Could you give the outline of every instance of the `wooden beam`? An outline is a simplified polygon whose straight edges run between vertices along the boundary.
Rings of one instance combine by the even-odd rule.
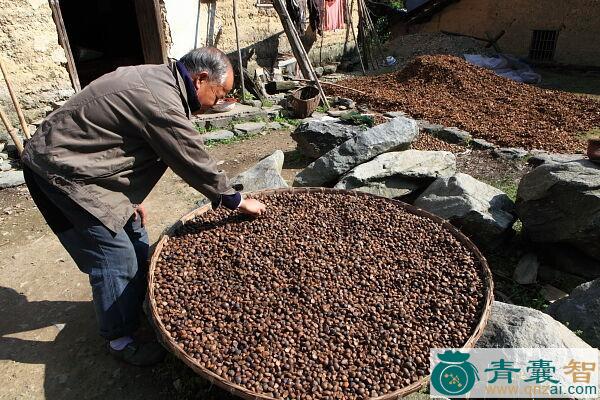
[[[4,112],[2,108],[0,108],[0,118],[2,121],[9,135],[12,139],[17,149],[19,156],[22,154],[23,150],[23,146],[18,136],[17,135],[18,130],[12,127],[12,126],[7,116]]]
[[[282,25],[287,36],[294,55],[302,73],[305,78],[314,81],[320,93],[323,103],[327,109],[329,108],[329,104],[312,65],[310,61],[307,53],[301,41],[298,33],[290,17],[284,2],[283,0],[273,0],[273,5],[280,18]]]
[[[29,133],[28,125],[26,121],[21,108],[19,102],[13,89],[8,75],[5,69],[4,64],[2,59],[0,59],[0,69],[4,78],[7,88],[15,109],[25,138],[30,139],[31,137]]]
[[[140,34],[141,42],[145,63],[150,64],[161,64],[167,62],[167,56],[163,26],[158,0],[135,0],[135,5],[138,27]]]
[[[74,90],[77,92],[81,90],[81,86],[75,62],[64,23],[58,0],[49,0],[49,4],[52,11],[52,15],[56,26],[60,45],[63,47],[67,61],[67,69],[69,73]]]
[[[241,89],[241,97],[240,102],[243,104],[246,100],[245,95],[244,70],[242,62],[241,50],[240,46],[239,37],[238,23],[237,14],[237,1],[233,0],[232,9],[234,22],[236,43],[239,68],[240,79]]]

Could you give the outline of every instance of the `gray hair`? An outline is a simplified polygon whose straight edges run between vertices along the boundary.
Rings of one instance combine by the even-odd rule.
[[[185,67],[191,75],[202,72],[208,72],[208,80],[221,84],[225,82],[228,72],[232,67],[231,63],[226,54],[214,47],[204,47],[191,50],[179,60]]]

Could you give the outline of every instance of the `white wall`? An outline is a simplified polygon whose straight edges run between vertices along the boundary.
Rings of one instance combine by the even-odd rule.
[[[211,41],[223,24],[216,15],[217,2],[206,3],[200,5],[200,16],[198,11],[199,0],[164,0],[166,12],[166,18],[170,29],[172,44],[169,53],[169,57],[179,58],[195,47],[201,47],[207,45],[212,45]]]

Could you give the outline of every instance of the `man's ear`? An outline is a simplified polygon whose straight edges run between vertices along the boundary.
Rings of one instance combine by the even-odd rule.
[[[196,90],[199,90],[203,82],[208,81],[208,73],[204,71],[203,71],[194,75],[193,79]]]

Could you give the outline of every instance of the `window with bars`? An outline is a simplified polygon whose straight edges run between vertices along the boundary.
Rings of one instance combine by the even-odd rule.
[[[273,7],[273,5],[272,0],[256,0],[256,4],[254,4],[258,7]]]
[[[553,60],[559,31],[557,30],[534,30],[532,33],[532,38],[529,53],[529,59],[537,61],[549,61]]]

